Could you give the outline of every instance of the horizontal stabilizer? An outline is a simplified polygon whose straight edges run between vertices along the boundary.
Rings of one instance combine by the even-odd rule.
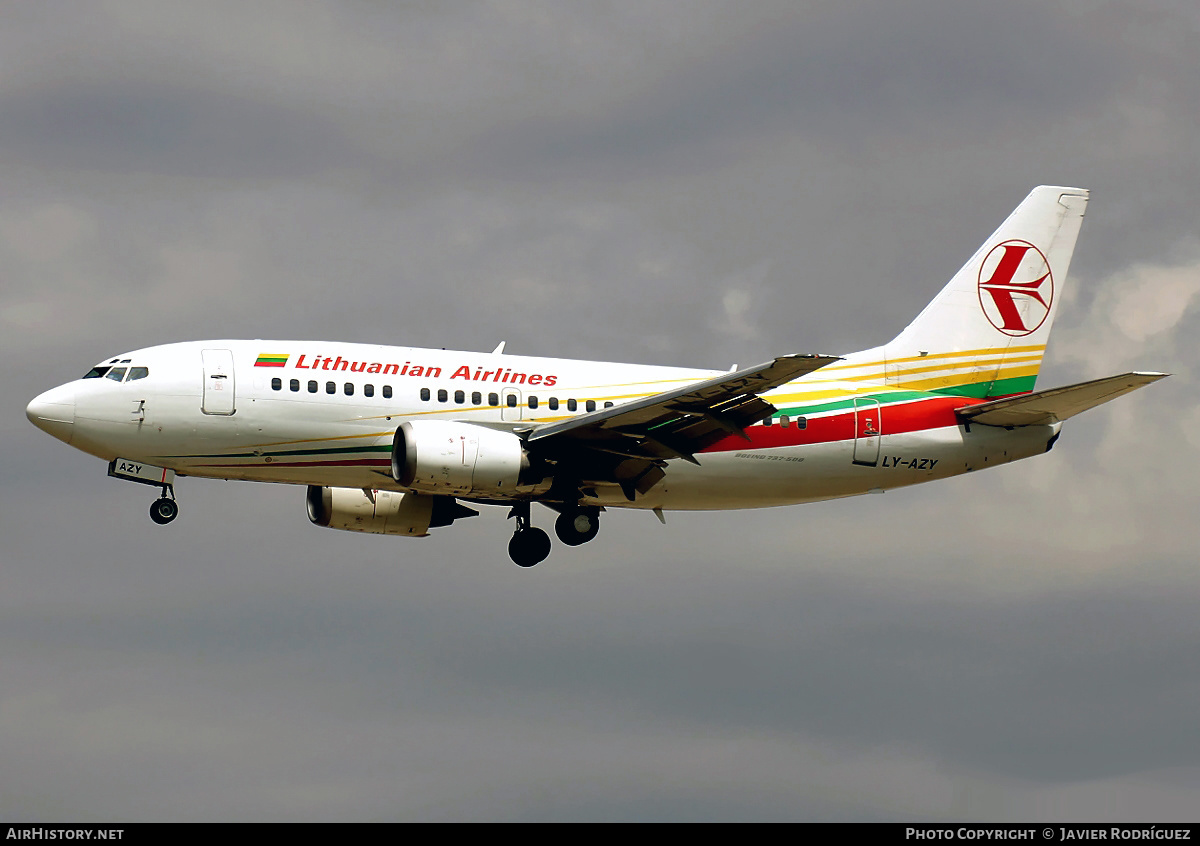
[[[1050,424],[1061,421],[1163,378],[1169,374],[1134,372],[958,408],[957,414],[969,422],[997,426],[1014,427]]]

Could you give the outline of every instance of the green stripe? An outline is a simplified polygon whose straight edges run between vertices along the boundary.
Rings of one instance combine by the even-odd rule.
[[[1028,392],[1032,391],[1036,381],[1036,376],[1024,376],[969,384],[937,389],[933,393],[944,395],[960,396],[983,399],[988,397],[1001,396]]]

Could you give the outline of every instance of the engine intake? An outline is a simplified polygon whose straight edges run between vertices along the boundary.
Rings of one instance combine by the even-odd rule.
[[[310,521],[315,525],[351,531],[419,537],[427,536],[429,528],[448,525],[456,519],[477,515],[476,511],[460,504],[453,497],[375,490],[369,496],[363,489],[313,486],[307,486],[307,510]]]
[[[515,434],[466,423],[447,421],[407,421],[398,428],[393,440],[392,477],[404,487],[435,493],[491,495],[514,493],[519,485],[529,484],[530,463],[523,441]]]

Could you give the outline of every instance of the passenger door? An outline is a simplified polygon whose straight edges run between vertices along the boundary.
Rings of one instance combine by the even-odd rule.
[[[872,466],[878,465],[882,427],[880,404],[878,400],[857,397],[854,401],[855,435],[853,458],[853,464]]]
[[[235,375],[232,350],[202,350],[203,374],[203,389],[202,410],[204,414],[229,416],[235,414]]]

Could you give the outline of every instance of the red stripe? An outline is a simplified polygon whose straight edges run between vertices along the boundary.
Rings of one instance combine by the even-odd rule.
[[[749,427],[745,430],[750,439],[750,443],[738,436],[727,436],[702,452],[716,452],[755,449],[763,449],[852,440],[855,436],[855,417],[853,409],[843,413],[822,417],[808,418],[806,428],[784,427],[778,425]],[[947,396],[893,405],[882,405],[878,411],[880,419],[879,425],[883,436],[959,425],[955,409],[983,401],[961,397]]]

